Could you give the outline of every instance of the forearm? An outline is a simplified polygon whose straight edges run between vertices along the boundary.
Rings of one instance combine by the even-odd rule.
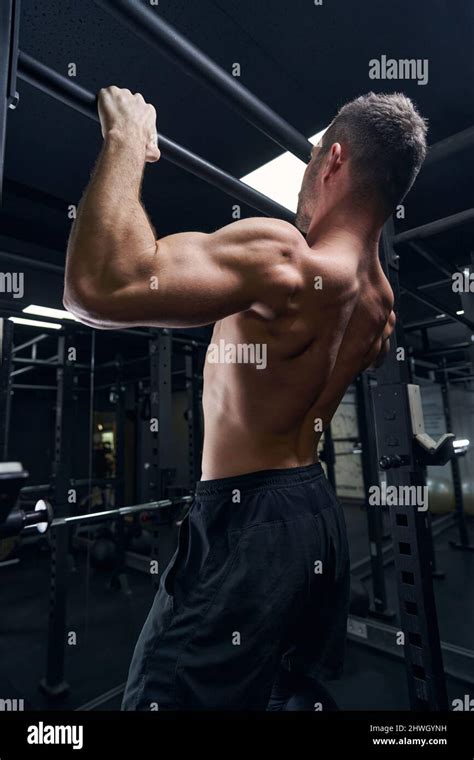
[[[79,205],[77,217],[70,236],[67,255],[65,290],[65,304],[80,313],[88,313],[88,305],[131,283],[155,255],[156,243],[155,235],[140,201],[141,182],[145,163],[145,149],[138,141],[111,134],[106,139],[91,180]]]

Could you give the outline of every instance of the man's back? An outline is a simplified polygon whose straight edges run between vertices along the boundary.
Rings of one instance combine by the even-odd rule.
[[[356,374],[369,366],[380,353],[382,340],[391,330],[390,320],[393,303],[393,294],[375,255],[362,258],[352,250],[310,249],[301,237],[301,245],[295,256],[295,265],[301,276],[301,284],[289,298],[282,313],[270,318],[258,307],[228,317],[216,323],[205,367],[203,400],[205,423],[205,436],[203,456],[203,479],[225,477],[258,470],[301,466],[314,462],[317,443],[321,435],[319,431],[329,423],[348,386]]]
[[[156,239],[140,198],[144,162],[159,160],[155,109],[129,90],[108,87],[98,95],[104,147],[81,203],[68,246],[64,304],[81,322],[101,329],[142,326],[186,329],[215,323],[213,343],[207,356],[204,389],[205,436],[202,480],[196,484],[193,503],[181,523],[176,553],[162,574],[153,605],[136,646],[122,705],[126,710],[225,709],[313,709],[330,703],[314,680],[337,677],[342,668],[350,593],[350,563],[344,513],[316,458],[316,444],[355,375],[384,356],[394,322],[393,295],[378,262],[377,249],[383,225],[409,191],[426,155],[426,123],[403,94],[369,94],[352,100],[340,110],[313,150],[302,180],[294,226],[280,220],[259,217],[240,219],[209,234],[190,230]]]

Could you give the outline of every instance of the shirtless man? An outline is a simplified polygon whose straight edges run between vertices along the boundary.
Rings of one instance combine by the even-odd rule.
[[[112,87],[100,92],[99,108],[104,144],[94,174],[81,202],[68,249],[64,305],[84,323],[100,329],[134,326],[185,328],[216,323],[204,375],[205,434],[201,481],[197,484],[194,504],[181,526],[178,548],[164,575],[134,653],[123,704],[126,710],[181,709],[313,709],[318,700],[325,708],[333,705],[317,679],[337,676],[342,665],[349,592],[349,559],[343,514],[317,460],[317,444],[355,375],[384,358],[394,326],[393,295],[378,260],[378,243],[383,224],[411,187],[426,154],[426,125],[409,99],[400,94],[367,95],[344,105],[314,150],[302,183],[295,227],[278,219],[247,218],[211,233],[189,232],[157,239],[139,199],[144,163],[159,160],[155,110],[138,94]],[[219,355],[222,344],[230,352]]]

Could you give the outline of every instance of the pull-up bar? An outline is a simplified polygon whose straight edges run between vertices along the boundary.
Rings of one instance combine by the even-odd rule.
[[[312,145],[307,139],[286,121],[175,29],[154,12],[152,8],[136,0],[94,0],[98,5],[111,13],[123,24],[130,28],[148,43],[156,48],[214,91],[233,109],[284,149],[292,153],[306,163],[310,160]]]
[[[289,222],[294,222],[294,213],[192,152],[161,134],[159,141],[163,157],[172,163],[206,181],[234,198],[267,215],[283,219]],[[23,52],[19,52],[18,61],[18,76],[33,86],[81,113],[91,119],[99,121],[95,95]]]

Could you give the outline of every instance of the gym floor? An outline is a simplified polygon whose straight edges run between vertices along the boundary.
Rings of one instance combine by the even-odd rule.
[[[75,567],[71,573],[68,602],[67,629],[76,632],[77,643],[66,648],[66,674],[72,690],[60,703],[60,709],[81,709],[110,710],[119,709],[131,654],[154,595],[153,585],[143,572],[128,570],[130,594],[126,594],[111,585],[112,572],[94,570],[84,552],[75,555]],[[43,695],[39,687],[45,668],[45,642],[48,626],[48,596],[45,592],[49,583],[50,563],[48,546],[44,543],[22,546],[21,561],[2,568],[2,600],[4,607],[0,629],[0,692],[25,701],[25,709],[57,710],[58,704]],[[349,641],[344,673],[342,679],[325,683],[342,710],[409,710],[404,662]],[[457,540],[457,528],[453,526],[436,538],[435,545],[438,570],[445,570],[444,578],[435,580],[436,599],[442,640],[469,649],[472,645],[472,632],[474,628],[474,588],[471,581],[474,571],[474,554],[453,550],[449,542]],[[345,508],[352,559],[356,561],[366,555],[360,533],[352,528],[366,516],[361,508],[352,505]],[[388,606],[395,611],[398,604],[393,564],[386,567]],[[465,692],[466,686],[463,681],[447,677],[449,698],[454,699]],[[470,523],[470,536],[474,541],[474,523]],[[90,650],[99,653],[97,658],[88,657]]]

